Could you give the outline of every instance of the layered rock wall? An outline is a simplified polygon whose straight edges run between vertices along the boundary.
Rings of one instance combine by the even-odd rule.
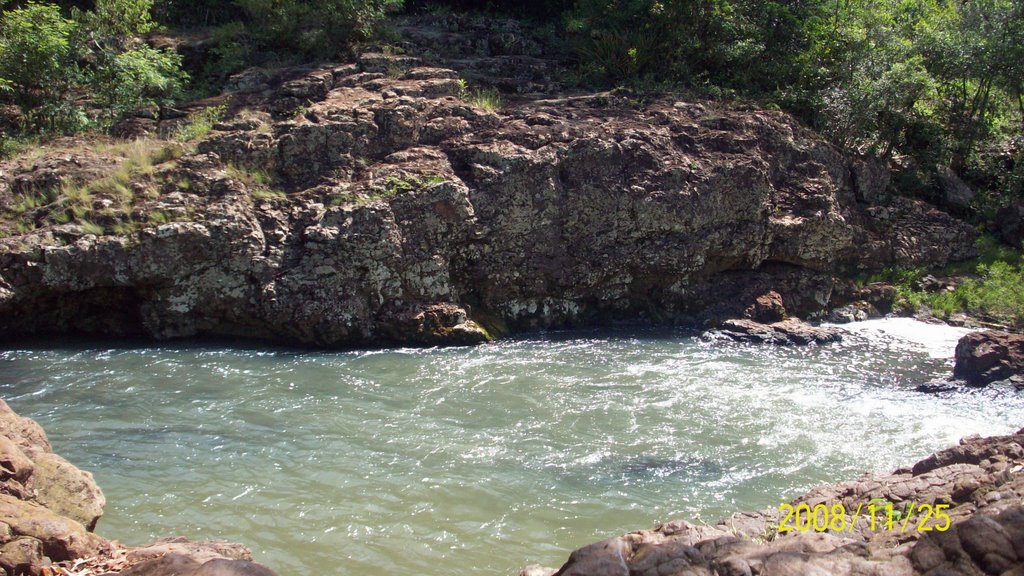
[[[776,289],[798,316],[819,312],[831,304],[836,274],[888,266],[938,265],[972,256],[972,227],[921,201],[890,195],[885,167],[846,157],[782,113],[666,99],[643,103],[627,93],[523,99],[494,112],[464,102],[455,71],[421,65],[415,58],[366,54],[356,64],[240,79],[233,102],[266,112],[220,123],[194,154],[159,168],[150,200],[138,209],[140,221],[155,210],[171,220],[122,236],[91,236],[72,223],[0,240],[0,332],[7,336],[72,332],[145,335],[160,338],[206,335],[238,335],[328,346],[394,342],[465,343],[489,339],[488,330],[605,323],[617,320],[679,322],[737,315],[758,295]],[[288,197],[260,196],[244,171],[269,169]],[[7,179],[31,186],[32,167],[14,166]]]

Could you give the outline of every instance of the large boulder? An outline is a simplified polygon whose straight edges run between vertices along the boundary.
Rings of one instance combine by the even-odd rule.
[[[791,345],[801,345],[812,344],[821,345],[841,341],[843,331],[833,327],[816,327],[797,318],[788,318],[782,321],[765,324],[748,319],[732,319],[724,321],[718,329],[705,333],[705,339],[714,339],[723,338],[740,342],[760,344]]]
[[[37,423],[30,419],[17,415],[4,401],[0,399],[0,486],[4,492],[40,504],[55,513],[83,525],[89,532],[93,531],[103,512],[105,497],[89,472],[81,470],[53,452],[45,433]]]
[[[968,214],[972,211],[972,204],[976,194],[954,171],[947,167],[941,165],[936,171],[936,182],[938,186],[940,195],[939,199],[942,204],[957,213]]]
[[[44,552],[42,542],[35,538],[29,537],[17,537],[0,546],[0,573],[12,575],[33,574],[38,574],[42,572],[43,568],[52,564]]]
[[[962,337],[956,347],[955,356],[954,377],[965,381],[972,386],[983,386],[993,382],[1012,378],[1019,379],[1024,378],[1024,335],[1007,333],[1002,331],[991,330],[980,332],[972,332]]]
[[[996,234],[1005,242],[1014,247],[1021,247],[1024,242],[1024,203],[1020,202],[1001,208],[997,212],[994,219],[994,226]]]
[[[79,469],[57,454],[49,453],[41,453],[34,459],[34,472],[27,487],[35,492],[35,500],[53,511],[83,524],[88,530],[93,531],[103,512],[103,508],[106,502],[104,495],[94,480],[91,473]]]
[[[92,532],[105,504],[103,495],[90,474],[79,469],[52,452],[51,446],[42,428],[33,420],[17,415],[4,401],[0,399],[0,574],[35,576],[52,562],[69,561],[97,555],[111,549],[107,541]]]
[[[39,541],[46,556],[53,561],[64,561],[96,555],[107,545],[105,540],[91,533],[80,523],[57,514],[38,503],[22,500],[10,495],[0,493],[0,524],[9,525],[13,538],[26,537]]]
[[[50,452],[52,449],[44,431],[40,425],[30,418],[22,417],[15,413],[4,400],[0,399],[0,436],[6,437],[20,448],[30,457],[40,452]]]
[[[120,573],[123,576],[278,576],[275,572],[262,565],[246,560],[214,559],[201,563],[192,556],[176,552],[172,552],[165,555],[139,563]]]
[[[760,323],[767,323],[778,322],[784,320],[787,314],[782,297],[777,291],[771,291],[756,298],[754,303],[745,311],[745,315],[749,318]]]
[[[0,434],[0,480],[8,481],[13,480],[23,484],[28,480],[35,470],[35,466],[31,459],[29,459],[18,445],[6,436]]]

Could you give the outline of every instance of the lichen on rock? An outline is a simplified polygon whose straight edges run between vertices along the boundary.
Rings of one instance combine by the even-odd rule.
[[[205,335],[236,335],[320,346],[357,346],[390,343],[476,343],[487,339],[471,323],[460,329],[424,330],[409,318],[432,317],[437,306],[460,308],[472,323],[490,317],[512,329],[566,327],[629,320],[676,323],[740,317],[742,303],[775,289],[797,317],[827,310],[844,274],[889,266],[941,265],[973,255],[974,228],[924,201],[892,195],[885,165],[847,156],[781,112],[664,97],[642,102],[628,91],[572,96],[532,93],[493,111],[460,98],[459,72],[422,58],[371,52],[348,64],[298,67],[240,75],[232,89],[247,113],[220,121],[191,154],[155,167],[147,182],[149,199],[136,207],[140,229],[113,235],[86,234],[79,226],[51,227],[0,240],[0,330],[6,337],[58,333],[145,335],[159,339]],[[4,182],[54,181],[54,170],[74,171],[74,167],[56,161],[6,166]],[[470,19],[461,24],[484,32],[505,47],[510,31]],[[414,41],[437,43],[436,34],[413,20],[401,28]],[[550,81],[510,72],[509,80],[554,89]],[[449,61],[489,69],[496,62],[475,57]],[[101,157],[71,179],[86,180]]]

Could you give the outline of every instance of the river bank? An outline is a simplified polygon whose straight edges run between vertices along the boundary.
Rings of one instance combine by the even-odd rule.
[[[221,535],[253,545],[259,560],[285,573],[315,573],[331,565],[358,574],[512,573],[528,557],[551,565],[580,543],[667,519],[765,508],[814,485],[913,462],[969,433],[1010,434],[1024,421],[1024,399],[1005,384],[971,391],[949,383],[951,347],[883,334],[808,327],[785,316],[858,319],[889,311],[897,289],[853,280],[887,268],[939,268],[975,257],[977,230],[942,188],[908,193],[885,162],[844,153],[786,113],[737,101],[621,91],[562,93],[545,59],[499,52],[530,41],[520,25],[485,18],[425,18],[401,29],[409,53],[367,45],[346,62],[248,69],[228,79],[223,93],[184,108],[148,110],[117,125],[116,136],[60,138],[0,163],[0,337],[5,338],[0,395],[37,420],[115,497],[98,523],[99,491],[85,473],[59,468],[93,493],[89,513],[42,523],[63,530],[57,539],[0,518],[10,572],[41,570],[44,560],[100,554],[109,570],[131,554],[86,528],[139,545],[168,531]],[[753,514],[749,532],[672,523],[578,553],[563,575],[605,563],[601,548],[641,572],[688,558],[697,572],[719,565],[752,572],[763,554],[785,569],[800,561],[835,570],[942,570],[942,562],[909,554],[913,543],[858,526],[848,535],[771,536],[772,514]],[[950,505],[967,532],[1005,505],[1019,506],[1018,436],[968,444],[956,464],[826,493],[853,506],[869,493],[897,504],[918,498]],[[6,518],[68,499],[22,489],[51,452],[14,441],[4,466]],[[467,91],[466,74],[476,80],[497,77],[510,93],[503,104]],[[665,326],[722,327],[741,343],[708,341]],[[949,560],[967,549],[957,531],[927,535]],[[624,324],[663,327],[630,333],[557,331]],[[201,337],[257,339],[259,347],[196,344]],[[22,346],[24,337],[93,339],[70,345]],[[807,348],[760,348],[742,342],[821,343]],[[1014,559],[1001,545],[991,551],[994,570]],[[1013,510],[993,522],[1015,535]],[[105,337],[140,338],[145,344],[101,344]],[[248,559],[248,552],[232,546],[220,559]],[[976,570],[979,557],[968,549],[963,565]],[[433,348],[498,341],[493,347]]]
[[[269,569],[252,563],[250,551],[243,546],[222,541],[190,542],[183,538],[159,540],[147,545],[130,548],[96,535],[94,531],[107,501],[89,471],[82,471],[54,452],[44,431],[34,420],[20,417],[0,398],[0,568],[6,576],[77,576],[114,573],[135,576],[160,576],[170,574],[182,576],[276,576]]]

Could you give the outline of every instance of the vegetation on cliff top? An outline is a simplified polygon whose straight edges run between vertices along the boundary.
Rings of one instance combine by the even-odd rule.
[[[181,56],[171,51],[154,49],[139,38],[155,26],[150,16],[150,0],[97,0],[95,10],[85,11],[74,8],[66,12],[56,5],[30,2],[21,7],[16,2],[0,15],[0,95],[21,109],[18,129],[28,133],[66,133],[97,125],[103,126],[131,111],[168,102],[180,94],[188,78],[181,68]]]
[[[753,99],[791,112],[852,153],[899,160],[902,175],[898,184],[906,193],[928,195],[939,167],[949,167],[981,191],[974,203],[983,221],[999,208],[1024,199],[1024,4],[1018,0],[849,0],[810,0],[798,3],[764,0],[562,0],[551,2],[372,0],[98,0],[0,1],[0,100],[20,109],[20,114],[3,113],[5,129],[0,138],[0,154],[12,148],[11,133],[30,138],[112,126],[120,117],[218,91],[229,75],[252,65],[270,66],[326,59],[344,59],[354,43],[386,37],[386,16],[397,11],[479,10],[529,14],[553,45],[563,46],[569,65],[562,84],[601,88],[625,85],[644,90],[686,88],[712,97]],[[206,38],[203,58],[183,72],[183,57],[157,40],[193,28]],[[497,92],[465,92],[486,107],[501,106]]]
[[[797,114],[837,144],[857,153],[911,159],[915,167],[907,172],[927,180],[937,166],[949,166],[984,190],[981,208],[988,210],[1024,198],[1024,3],[1017,0],[884,0],[812,0],[797,3],[766,0],[571,0],[512,2],[501,0],[447,0],[442,2],[406,1],[406,11],[449,9],[502,11],[533,16],[556,44],[566,46],[576,68],[562,80],[598,88],[624,84],[642,88],[687,87],[712,96],[753,98]],[[0,1],[0,97],[22,108],[19,127],[23,133],[67,133],[91,126],[106,126],[133,110],[218,91],[227,76],[248,66],[342,58],[351,44],[372,38],[382,29],[387,15],[403,8],[403,0],[231,0],[60,0],[56,3]],[[169,49],[155,49],[142,39],[160,29],[201,28],[210,40],[204,61],[191,66],[192,82],[181,70],[182,57]]]

